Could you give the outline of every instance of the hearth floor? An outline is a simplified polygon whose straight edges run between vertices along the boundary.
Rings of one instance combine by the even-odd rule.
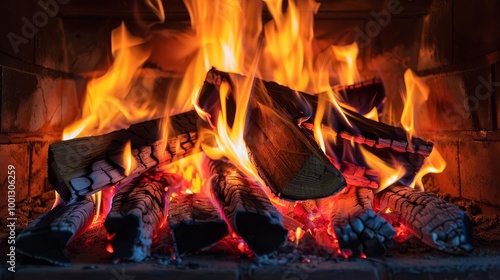
[[[2,269],[2,280],[30,280],[34,279],[71,280],[89,279],[96,280],[186,279],[219,280],[243,279],[247,280],[256,279],[263,280],[272,279],[289,280],[336,279],[364,279],[368,280],[399,279],[482,279],[500,279],[500,251],[478,249],[468,256],[452,256],[439,253],[427,254],[429,253],[394,254],[390,257],[361,259],[335,259],[325,260],[317,257],[305,258],[303,262],[271,259],[257,263],[249,259],[240,260],[235,258],[207,256],[197,256],[185,257],[179,265],[168,264],[168,260],[157,257],[142,263],[111,264],[109,255],[102,251],[89,250],[74,257],[72,267],[58,267],[42,264],[34,264],[24,265],[18,262],[15,274]]]

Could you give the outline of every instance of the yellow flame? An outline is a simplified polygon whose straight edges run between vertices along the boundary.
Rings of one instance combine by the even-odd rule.
[[[357,67],[356,61],[358,53],[358,46],[356,42],[349,45],[339,46],[333,46],[331,47],[336,59],[339,63],[338,68],[338,74],[341,85],[351,85],[360,82],[360,76]]]
[[[404,107],[401,118],[401,123],[403,127],[407,132],[408,138],[409,140],[415,133],[416,128],[415,125],[415,113],[420,111],[422,107],[428,99],[430,90],[423,80],[423,79],[416,76],[411,69],[407,69],[404,75],[404,79],[406,87],[406,95],[404,98]]]
[[[379,121],[378,114],[379,116],[378,111],[376,107],[373,107],[373,109],[371,111],[364,115],[365,118],[373,120],[378,122]]]
[[[425,159],[423,164],[410,186],[413,188],[417,187],[421,190],[425,189],[424,188],[422,180],[424,176],[430,173],[439,173],[443,172],[446,166],[446,162],[439,152],[435,146],[430,155]]]
[[[100,77],[95,78],[88,82],[86,96],[81,119],[75,122],[66,128],[63,133],[63,139],[66,140],[79,136],[88,136],[111,131],[115,129],[126,127],[131,124],[151,118],[157,111],[151,109],[152,98],[146,99],[138,92],[131,92],[132,84],[138,73],[138,69],[141,67],[148,57],[150,52],[143,39],[132,36],[128,31],[123,22],[121,26],[113,30],[112,35],[112,49],[114,56],[114,61],[107,73]]]
[[[125,145],[123,153],[123,161],[125,170],[124,171],[125,176],[129,176],[136,166],[137,164],[135,159],[133,155],[132,154],[132,150],[131,143],[129,140]]]
[[[398,162],[396,159],[391,162],[386,162],[369,152],[364,148],[360,144],[359,148],[367,165],[372,169],[376,171],[378,175],[378,179],[379,187],[377,191],[381,191],[395,183],[404,176],[406,171],[403,165]]]

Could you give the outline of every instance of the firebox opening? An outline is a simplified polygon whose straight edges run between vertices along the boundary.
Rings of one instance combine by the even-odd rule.
[[[0,168],[9,171],[1,179],[12,191],[0,204],[2,217],[16,218],[15,228],[3,235],[9,244],[3,249],[22,277],[37,275],[44,269],[33,266],[40,260],[46,265],[86,268],[89,263],[105,267],[114,263],[140,263],[134,274],[148,277],[155,265],[174,274],[185,268],[190,275],[257,279],[320,276],[323,270],[342,275],[405,277],[416,271],[429,277],[462,278],[472,274],[488,277],[500,271],[498,219],[500,208],[499,177],[493,171],[500,151],[498,77],[500,38],[497,31],[499,3],[488,1],[337,1],[287,0],[265,1],[129,0],[119,3],[74,0],[24,4],[9,0],[5,5],[1,33],[7,38],[0,45],[1,96],[0,153],[6,160]],[[232,267],[216,269],[203,258],[220,258],[216,265]],[[440,259],[442,268],[420,257]],[[369,265],[376,259],[392,269]],[[278,275],[261,268],[269,264]],[[91,273],[104,273],[92,264]]]

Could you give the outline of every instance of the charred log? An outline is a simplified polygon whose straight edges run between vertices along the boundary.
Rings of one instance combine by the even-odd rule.
[[[131,180],[151,168],[160,164],[171,162],[184,157],[194,152],[197,139],[197,124],[198,116],[195,110],[170,117],[171,129],[168,140],[164,142],[160,127],[162,119],[153,120],[133,125],[129,128],[98,136],[81,138],[53,143],[49,148],[49,168],[48,179],[61,196],[64,201],[70,202],[76,200],[80,197],[89,195],[120,182],[125,184],[124,179]],[[136,168],[131,172],[130,176],[125,176],[125,164],[123,158],[124,146],[130,141],[132,148],[132,154],[137,164]]]
[[[150,171],[143,174],[135,180],[118,190],[113,199],[112,207],[106,219],[104,225],[108,233],[113,237],[111,242],[113,249],[113,258],[115,261],[122,260],[127,260],[139,262],[145,259],[150,253],[153,235],[165,220],[165,215],[167,204],[166,193],[165,189],[170,187],[179,179],[175,176],[167,173]]]
[[[219,213],[217,208],[213,205],[210,199],[200,194],[187,194],[174,197],[169,204],[168,217],[168,223],[172,231],[174,241],[177,252],[181,256],[187,252],[193,251],[205,248],[214,244],[228,234],[228,228],[226,223]]]
[[[337,195],[332,210],[332,226],[339,243],[341,249],[345,255],[358,257],[364,253],[367,257],[376,256],[382,256],[393,244],[393,238],[396,233],[393,227],[384,219],[376,214],[372,209],[373,203],[373,190],[368,188],[348,186],[344,191]]]
[[[431,152],[433,148],[433,144],[418,138],[414,138],[408,143],[406,131],[401,128],[395,127],[368,119],[361,115],[343,106],[342,110],[345,115],[345,117],[337,110],[333,110],[324,116],[322,123],[328,126],[331,132],[347,140],[353,140],[358,143],[379,148],[390,148],[396,151],[403,152],[418,153],[424,156],[428,156]],[[310,109],[289,97],[298,94],[291,89],[273,82],[267,82],[263,81],[264,86],[271,97],[276,103],[281,105],[293,118],[303,118],[303,112],[308,110],[312,113],[308,116],[310,120],[314,119],[318,103],[321,98],[327,98],[324,94],[313,95],[301,92],[297,92],[302,100],[306,100],[310,107]]]
[[[61,204],[37,218],[17,236],[16,243],[16,247],[17,251],[32,258],[44,260],[55,265],[66,266],[71,265],[71,261],[66,252],[66,247],[72,240],[85,231],[92,222],[95,212],[94,204],[90,199],[86,199],[69,204]]]
[[[346,185],[342,176],[328,160],[313,138],[302,131],[281,107],[264,105],[256,100],[252,100],[249,119],[246,129],[245,140],[250,157],[260,176],[277,196],[289,199],[308,199],[326,197],[339,191]],[[232,82],[231,78],[238,79],[244,79],[240,76],[234,76],[214,70],[210,70],[200,95],[200,103],[204,109],[211,117],[210,122],[214,128],[220,111],[219,90],[221,83],[227,83],[231,86]],[[236,105],[233,99],[228,99],[227,106],[228,115],[235,111]],[[254,96],[263,96],[262,88],[256,87]],[[228,125],[232,125],[231,120]]]
[[[272,204],[266,194],[257,183],[243,174],[234,166],[228,162],[223,160],[212,162],[213,175],[212,180],[212,189],[214,196],[218,202],[228,223],[236,234],[242,237],[256,255],[261,255],[273,252],[283,245],[286,240],[287,232],[282,223],[282,216]]]
[[[459,254],[473,251],[472,238],[472,222],[466,213],[453,204],[440,199],[430,193],[421,192],[412,188],[397,186],[393,186],[376,195],[375,200],[376,206],[382,210],[390,209],[392,215],[396,215],[397,221],[407,227],[413,234],[419,238],[426,244],[432,247],[446,252]]]

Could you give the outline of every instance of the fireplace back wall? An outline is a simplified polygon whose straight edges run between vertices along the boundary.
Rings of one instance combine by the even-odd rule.
[[[460,203],[474,201],[482,206],[482,210],[497,214],[500,206],[499,176],[493,171],[500,165],[500,98],[496,90],[500,81],[500,34],[495,28],[500,25],[500,2],[491,0],[475,1],[413,1],[405,0],[351,1],[322,1],[315,22],[315,42],[320,50],[332,44],[341,45],[357,41],[360,46],[358,65],[363,78],[383,77],[388,96],[385,108],[397,115],[401,115],[402,105],[400,94],[404,70],[410,67],[429,84],[431,92],[428,102],[430,109],[417,115],[427,121],[420,127],[425,136],[433,140],[447,162],[447,167],[442,174],[426,177],[426,190],[442,193]],[[1,97],[0,154],[4,160],[0,164],[0,182],[7,186],[7,165],[16,166],[16,201],[27,204],[22,213],[31,219],[38,215],[37,207],[49,206],[53,191],[46,179],[48,144],[61,139],[63,128],[79,117],[81,111],[86,83],[89,78],[104,73],[111,64],[110,32],[124,20],[137,33],[142,32],[135,22],[136,17],[146,20],[154,18],[153,14],[133,0],[117,1],[57,1],[57,13],[40,16],[46,11],[34,1],[8,1],[3,5],[1,18],[8,24],[0,25],[0,34],[5,39],[0,41]],[[189,27],[189,15],[181,0],[164,1],[167,22],[163,27],[183,29]],[[24,33],[23,23],[36,20],[34,34]],[[164,71],[176,71],[161,61],[154,61],[150,63],[161,65]],[[0,214],[5,215],[7,200],[0,200]],[[390,13],[390,19],[379,17],[386,12]],[[12,44],[13,33],[19,41]]]

